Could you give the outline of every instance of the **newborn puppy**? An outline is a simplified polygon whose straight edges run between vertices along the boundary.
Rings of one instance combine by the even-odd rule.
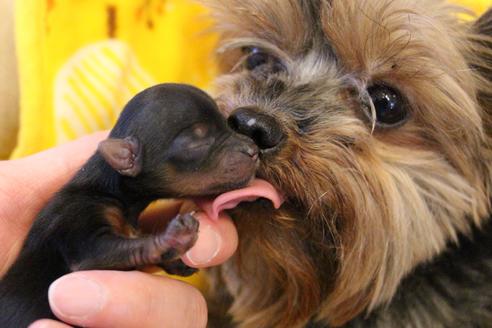
[[[0,328],[25,327],[36,319],[52,317],[47,298],[48,286],[59,277],[74,270],[101,269],[131,269],[150,264],[158,265],[173,274],[188,275],[195,272],[178,258],[193,245],[197,237],[198,223],[191,214],[178,216],[171,221],[164,232],[154,235],[140,235],[137,229],[139,215],[151,202],[160,198],[194,197],[213,195],[244,186],[254,177],[258,156],[257,146],[248,138],[235,133],[227,127],[213,100],[203,92],[191,86],[172,84],[161,84],[145,90],[133,98],[126,106],[107,140],[101,142],[97,151],[73,178],[61,189],[38,215],[17,260],[0,282]]]
[[[227,291],[223,302],[230,319],[240,327],[375,327],[492,327],[492,238],[490,197],[492,190],[492,10],[475,22],[462,20],[464,11],[446,1],[434,0],[209,0],[223,42],[219,50],[223,71],[217,82],[217,103],[236,130],[254,139],[260,149],[260,166],[256,176],[269,182],[283,193],[285,201],[278,212],[264,206],[262,201],[241,205],[231,212],[239,233],[239,247],[235,256],[213,275],[216,286],[212,291]]]

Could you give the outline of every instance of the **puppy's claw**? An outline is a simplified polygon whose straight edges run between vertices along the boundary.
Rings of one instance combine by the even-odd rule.
[[[193,246],[197,239],[198,235],[199,222],[190,214],[180,215],[176,216],[169,224],[164,234],[164,238],[171,248],[175,250],[175,256],[179,256],[185,253],[189,249]],[[169,254],[162,254],[168,259],[170,258]]]
[[[199,270],[198,269],[187,266],[186,264],[179,259],[174,261],[166,263],[163,263],[160,265],[168,274],[177,275],[185,277],[189,276],[197,272]]]

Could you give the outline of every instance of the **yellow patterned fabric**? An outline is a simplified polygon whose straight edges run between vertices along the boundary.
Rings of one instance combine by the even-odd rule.
[[[205,88],[216,72],[211,53],[215,42],[214,36],[203,32],[210,26],[204,14],[204,9],[190,0],[114,0],[110,1],[90,0],[16,0],[15,16],[16,26],[16,42],[18,55],[21,95],[21,118],[19,138],[13,157],[21,157],[98,130],[110,128],[124,105],[135,93],[155,83],[172,81],[189,83]]]

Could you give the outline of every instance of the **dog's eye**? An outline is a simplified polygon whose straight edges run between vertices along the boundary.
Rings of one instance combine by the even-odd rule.
[[[371,97],[375,110],[377,123],[384,127],[391,127],[399,124],[405,121],[408,116],[408,110],[406,102],[398,90],[383,84],[376,84],[368,88],[368,92]]]
[[[241,50],[246,54],[246,58],[244,62],[244,66],[247,70],[251,71],[255,70],[260,67],[265,67],[265,71],[277,73],[283,69],[283,67],[279,60],[273,56],[262,49],[257,47],[246,47]]]
[[[246,50],[250,53],[246,59],[245,64],[246,69],[250,70],[254,70],[256,68],[269,62],[269,55],[258,48],[254,47]]]

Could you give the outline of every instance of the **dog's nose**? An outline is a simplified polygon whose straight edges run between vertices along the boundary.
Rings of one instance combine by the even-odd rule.
[[[253,140],[260,149],[265,150],[273,148],[280,144],[284,137],[284,134],[278,121],[273,117],[263,113],[261,113],[256,109],[252,107],[242,107],[233,111],[228,118],[228,125],[234,130],[239,133],[247,136]]]

